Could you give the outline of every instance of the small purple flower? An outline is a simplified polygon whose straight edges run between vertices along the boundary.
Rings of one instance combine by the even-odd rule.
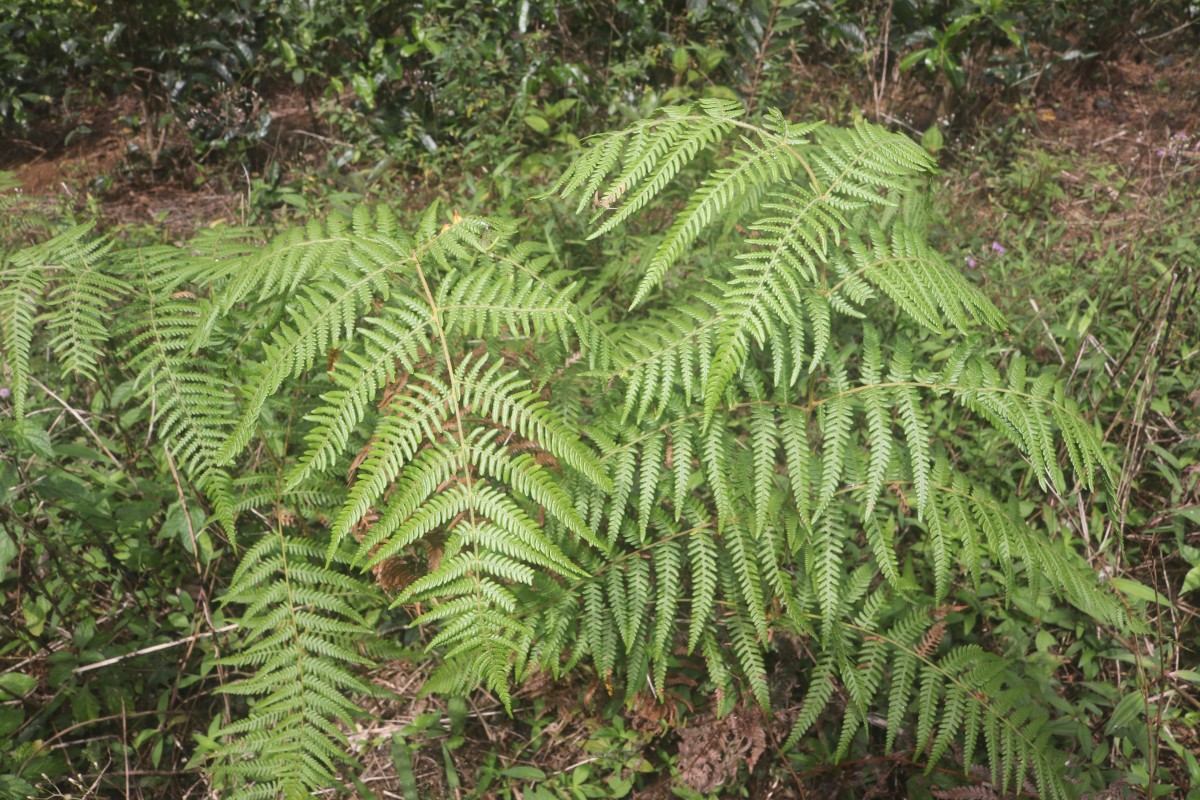
[[[1165,151],[1166,150],[1160,149],[1156,151],[1156,155],[1160,158],[1161,158],[1165,156]]]
[[[11,395],[11,391],[8,387],[0,388],[0,400],[7,400]]]
[[[972,269],[974,269],[977,263],[975,258],[972,256],[968,256],[966,259],[967,266]]]
[[[1175,138],[1179,139],[1186,142],[1189,138],[1186,133],[1181,132],[1176,134],[1175,133]]]
[[[1006,248],[997,241],[994,240],[992,244],[992,250],[997,253],[1002,255],[1006,252]]]

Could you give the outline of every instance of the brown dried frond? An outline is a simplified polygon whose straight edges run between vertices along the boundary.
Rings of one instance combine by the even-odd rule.
[[[948,614],[961,611],[966,610],[968,606],[961,604],[945,604],[935,609],[932,613],[933,618],[937,620],[943,620]]]
[[[1000,797],[990,785],[982,784],[974,786],[945,789],[931,789],[931,794],[939,800],[996,800]]]
[[[540,450],[536,452],[534,460],[540,466],[547,467],[554,470],[560,469],[559,461],[551,454],[546,451]]]
[[[358,469],[367,458],[377,440],[377,437],[371,437],[355,456],[348,467],[346,479],[348,485],[353,484]]]
[[[389,407],[396,396],[402,392],[410,379],[411,373],[406,372],[398,374],[396,379],[386,384],[380,397],[377,407],[381,411]]]
[[[915,652],[921,659],[927,659],[937,648],[945,634],[946,624],[944,621],[938,621],[935,625],[930,628],[924,635]]]
[[[423,542],[426,550],[426,572],[434,572],[439,568],[444,555],[444,535],[433,531]]]
[[[639,732],[651,735],[674,729],[677,725],[680,708],[680,704],[671,692],[660,699],[646,692],[637,694],[633,705],[627,711],[631,728]]]
[[[681,782],[701,793],[714,792],[737,777],[739,767],[743,762],[751,771],[766,749],[766,737],[764,721],[760,712],[744,703],[740,703],[731,713],[720,719],[708,714],[701,722],[680,731],[679,764],[686,765],[680,775]]]
[[[465,511],[459,513],[445,525],[445,532],[452,532],[467,516],[467,512]]]
[[[398,556],[394,556],[386,559],[373,567],[372,572],[379,586],[389,595],[393,595],[403,591],[423,574],[419,567],[410,559]]]
[[[363,516],[352,528],[352,533],[361,541],[362,537],[379,518],[379,513],[374,509],[369,509]]]

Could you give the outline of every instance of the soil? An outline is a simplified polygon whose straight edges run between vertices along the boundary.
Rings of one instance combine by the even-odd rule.
[[[244,150],[240,159],[231,158],[223,151],[196,145],[177,122],[160,129],[138,123],[154,117],[139,93],[132,92],[83,110],[65,113],[63,118],[31,130],[24,138],[0,139],[0,171],[12,171],[26,194],[75,210],[91,204],[107,222],[119,225],[152,225],[165,227],[171,238],[183,238],[214,222],[246,223],[246,203],[251,181],[273,162],[278,161],[288,170],[309,167],[320,154],[324,128],[311,105],[298,90],[292,87],[277,90],[268,100],[272,122],[266,139]]]

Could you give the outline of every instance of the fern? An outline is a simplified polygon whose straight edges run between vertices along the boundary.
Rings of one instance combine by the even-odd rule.
[[[277,533],[267,535],[246,552],[225,596],[225,602],[242,604],[237,653],[222,660],[226,666],[253,671],[253,675],[221,689],[225,693],[252,698],[248,716],[218,727],[202,740],[216,785],[232,789],[225,797],[262,798],[306,796],[331,784],[340,769],[354,762],[346,755],[346,739],[342,727],[362,714],[351,698],[381,692],[352,670],[371,663],[363,649],[371,630],[355,607],[370,590],[361,581],[318,563],[324,549]]]
[[[1020,562],[1031,590],[1047,585],[1103,624],[1126,629],[1131,622],[1075,556],[1028,527],[961,474],[952,474],[929,409],[945,397],[1014,445],[1042,485],[1068,492],[1059,456],[1062,451],[1084,489],[1112,480],[1098,438],[1051,375],[1029,378],[1020,357],[1010,363],[1007,378],[980,353],[978,330],[1003,330],[1005,321],[979,290],[966,282],[926,243],[918,179],[933,166],[924,152],[905,139],[864,123],[849,131],[790,127],[773,117],[758,127],[724,111],[723,123],[746,133],[721,166],[703,178],[657,243],[634,294],[634,306],[648,303],[672,267],[689,260],[701,232],[716,220],[749,231],[741,252],[695,260],[706,284],[689,286],[681,298],[625,321],[610,334],[613,368],[602,375],[620,394],[599,417],[608,423],[602,449],[617,488],[604,510],[615,547],[654,550],[675,541],[670,525],[639,526],[639,536],[620,538],[629,514],[642,521],[660,504],[694,528],[678,580],[674,568],[660,576],[691,596],[687,649],[702,648],[716,686],[727,687],[733,668],[765,705],[763,650],[785,618],[803,635],[816,632],[817,662],[792,741],[819,719],[839,680],[853,699],[844,716],[837,752],[844,755],[877,698],[888,699],[889,743],[917,706],[917,746],[936,762],[958,737],[969,755],[984,751],[1002,788],[1032,776],[1048,797],[1070,794],[1050,747],[1049,711],[1032,712],[1018,701],[1020,673],[1006,660],[966,646],[935,660],[911,617],[891,640],[846,638],[848,621],[873,637],[890,591],[914,591],[900,576],[896,532],[917,527],[933,601],[948,597],[963,572],[977,582],[985,560],[1003,569],[1011,592]],[[659,120],[597,140],[567,172],[557,189],[581,201],[608,185],[598,205],[615,209],[593,231],[603,236],[663,191],[678,162],[700,158],[686,127],[714,114],[711,106],[666,112]],[[575,645],[589,649],[601,673],[614,672],[618,659],[608,643],[649,631],[656,657],[670,637],[650,604],[631,603],[622,584],[605,580],[606,592],[584,590],[587,633]],[[922,333],[963,337],[940,366],[922,361],[911,337]],[[902,316],[911,334],[882,337],[877,326],[893,323],[886,302]],[[615,633],[605,633],[604,598],[609,599]],[[658,146],[658,169],[643,163]],[[990,705],[975,702],[992,690],[999,694]],[[641,673],[630,668],[629,683],[642,685]],[[999,745],[976,749],[980,736]],[[773,602],[783,617],[764,613]]]
[[[37,324],[38,309],[42,307],[48,318],[49,344],[67,373],[83,379],[94,379],[108,337],[114,307],[119,306],[128,290],[125,282],[104,267],[105,257],[113,247],[106,238],[90,236],[94,226],[87,224],[67,229],[44,243],[20,251],[0,267],[0,336],[12,374],[13,402],[18,419],[24,412],[30,369],[30,351]]]
[[[593,139],[553,187],[581,214],[594,205],[591,240],[632,225],[644,239],[645,257],[579,268],[574,254],[519,242],[516,225],[429,208],[409,225],[379,207],[312,222],[262,244],[254,231],[216,230],[183,247],[125,250],[81,227],[7,258],[0,290],[0,330],[19,412],[43,337],[65,374],[91,380],[109,353],[153,418],[156,435],[232,536],[238,529],[251,541],[225,599],[241,612],[240,642],[224,664],[253,674],[229,688],[247,701],[243,717],[216,725],[203,742],[215,780],[235,797],[305,796],[333,784],[353,764],[344,733],[360,713],[351,697],[373,692],[361,674],[375,645],[365,609],[374,603],[406,608],[440,660],[427,691],[464,692],[481,684],[511,707],[512,685],[538,670],[557,676],[587,668],[609,692],[662,694],[681,658],[704,659],[712,689],[730,702],[740,691],[769,706],[771,655],[782,639],[801,640],[813,657],[788,747],[801,747],[810,729],[826,722],[835,759],[862,745],[865,726],[886,719],[886,749],[910,748],[914,761],[984,761],[1002,793],[1032,779],[1043,797],[1074,794],[1050,707],[1034,701],[1020,662],[988,652],[950,617],[961,588],[996,579],[1006,592],[1054,593],[1106,627],[1138,628],[1076,554],[1022,517],[1017,502],[970,468],[971,455],[1001,441],[1034,482],[1058,494],[1107,489],[1113,481],[1101,440],[1057,379],[991,339],[1006,323],[992,304],[928,244],[923,189],[934,162],[909,139],[864,122],[849,130],[787,123],[777,112],[751,121],[736,103],[706,99]],[[636,271],[629,309],[607,299],[622,296],[629,265]],[[659,208],[677,212],[655,229]]]
[[[218,456],[232,412],[233,383],[224,377],[223,365],[212,355],[193,352],[191,344],[195,329],[202,316],[202,307],[195,294],[181,289],[182,277],[176,269],[180,254],[177,248],[159,247],[136,251],[123,260],[122,268],[138,288],[117,331],[124,342],[121,349],[134,386],[145,397],[144,405],[150,409],[160,440],[208,497],[220,522],[231,536],[235,536],[235,505],[229,472],[220,467]]]
[[[219,461],[227,462],[250,441],[261,409],[286,378],[296,376],[312,367],[325,352],[353,336],[359,317],[375,297],[387,298],[387,273],[408,254],[402,240],[382,246],[366,237],[356,237],[336,216],[326,229],[310,229],[299,258],[296,237],[285,236],[274,244],[253,268],[236,278],[232,297],[239,297],[246,276],[262,272],[263,292],[282,286],[298,287],[285,296],[282,320],[277,324],[264,348],[266,357],[263,370],[252,384],[251,394],[233,431],[216,455]],[[360,231],[371,224],[361,212],[355,222]],[[379,224],[385,227],[391,223],[385,214]]]

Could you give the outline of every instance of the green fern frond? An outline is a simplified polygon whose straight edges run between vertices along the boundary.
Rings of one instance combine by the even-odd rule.
[[[358,425],[365,419],[370,404],[386,384],[396,379],[398,368],[411,374],[420,359],[430,348],[425,308],[411,298],[399,296],[393,298],[377,314],[365,320],[357,331],[362,351],[355,349],[341,353],[329,379],[337,388],[322,395],[322,404],[305,418],[314,425],[306,436],[309,448],[288,476],[288,487],[299,486],[313,471],[328,468],[347,446]]]
[[[834,296],[851,287],[856,279],[864,278],[879,289],[916,322],[933,331],[944,332],[941,320],[946,317],[958,331],[964,332],[981,323],[995,330],[1003,329],[1006,323],[998,310],[978,288],[963,280],[961,274],[949,266],[942,255],[932,248],[920,232],[928,225],[915,211],[908,216],[916,218],[895,220],[888,233],[873,225],[869,226],[869,237],[865,239],[852,232],[848,233],[849,248],[855,272],[842,278],[830,293]]]
[[[253,435],[263,407],[287,377],[295,377],[309,369],[332,348],[349,339],[357,329],[360,315],[368,308],[376,297],[386,300],[388,295],[387,275],[395,267],[392,259],[368,261],[366,257],[373,254],[365,248],[349,248],[344,250],[344,260],[324,263],[320,280],[305,284],[298,294],[290,299],[284,313],[285,320],[271,334],[271,342],[264,345],[266,358],[261,374],[254,383],[239,420],[218,454],[219,462],[228,463],[244,448]]]
[[[213,778],[232,797],[288,797],[311,793],[331,785],[340,770],[355,764],[346,753],[348,744],[343,728],[364,713],[348,698],[382,693],[355,672],[372,662],[362,654],[362,644],[372,632],[354,606],[371,595],[368,585],[334,568],[347,566],[344,558],[336,558],[330,567],[322,566],[324,547],[270,533],[246,552],[223,602],[246,606],[239,624],[239,644],[235,653],[220,660],[227,667],[253,670],[253,675],[221,688],[226,693],[252,699],[247,717],[221,726],[211,738],[219,744],[209,755]]]
[[[126,267],[130,275],[137,275],[141,289],[117,331],[125,341],[123,350],[136,387],[145,393],[145,405],[153,410],[159,438],[209,498],[223,527],[232,536],[235,530],[235,502],[231,489],[231,475],[219,465],[219,452],[232,416],[233,386],[219,363],[209,355],[195,354],[190,347],[191,336],[204,311],[191,293],[176,291],[178,277],[173,271],[181,256],[176,248],[158,247],[140,250],[133,255]]]
[[[692,653],[700,643],[715,607],[718,584],[718,569],[719,549],[711,529],[700,527],[689,536],[688,543],[689,572],[691,587],[690,620],[688,639],[688,652]]]
[[[640,421],[653,404],[657,404],[659,412],[668,405],[674,392],[681,391],[685,404],[690,405],[693,399],[700,396],[711,367],[712,337],[721,319],[719,312],[722,303],[716,296],[701,292],[695,297],[696,301],[664,313],[660,318],[632,326],[614,342],[614,368],[608,380],[621,380],[625,386],[623,415]]]
[[[682,258],[703,231],[719,219],[726,225],[741,215],[730,211],[740,206],[744,208],[755,206],[759,197],[773,185],[787,181],[802,165],[797,149],[818,125],[790,126],[777,114],[770,120],[773,124],[761,131],[758,141],[747,136],[741,136],[743,146],[728,156],[729,167],[713,171],[693,194],[657,248],[636,291],[632,306],[637,307],[662,280],[671,267]]]
[[[1094,427],[1083,419],[1073,401],[1066,398],[1064,388],[1048,374],[1039,376],[1030,387],[1026,385],[1024,359],[1016,358],[1006,382],[995,367],[980,358],[972,357],[965,362],[955,379],[952,390],[958,403],[984,417],[1028,457],[1041,483],[1054,486],[1059,492],[1067,491],[1055,448],[1056,439],[1063,443],[1076,476],[1085,489],[1092,490],[1097,474],[1112,486],[1110,466]],[[1051,421],[1058,428],[1056,437],[1050,426]]]
[[[30,357],[39,300],[45,292],[46,276],[40,266],[40,252],[23,251],[6,264],[0,275],[0,332],[3,336],[5,359],[12,373],[12,394],[15,413],[19,418],[24,415],[30,370]]]
[[[546,270],[553,262],[553,256],[532,245],[521,244],[498,256],[493,252],[467,272],[452,272],[443,278],[435,302],[444,315],[447,334],[478,338],[499,336],[503,330],[510,336],[528,338],[569,331],[585,346],[593,342],[595,335],[588,320],[581,312],[575,302],[577,283],[566,280],[567,273]]]
[[[576,213],[583,211],[594,194],[598,194],[606,178],[623,161],[624,165],[599,198],[598,205],[615,210],[593,234],[592,238],[602,235],[644,207],[704,147],[724,138],[743,114],[740,103],[707,98],[692,105],[663,108],[660,117],[637,122],[627,130],[596,137],[591,145],[571,166],[550,191],[566,198],[576,195],[580,197]]]
[[[64,373],[84,379],[93,379],[109,338],[114,307],[120,306],[128,290],[126,282],[112,272],[107,257],[114,245],[109,239],[92,236],[93,223],[67,229],[43,243],[19,251],[0,266],[0,338],[11,373],[14,410],[18,418],[24,414],[30,367],[30,352],[39,313],[48,317],[47,329],[51,336],[49,343]]]

